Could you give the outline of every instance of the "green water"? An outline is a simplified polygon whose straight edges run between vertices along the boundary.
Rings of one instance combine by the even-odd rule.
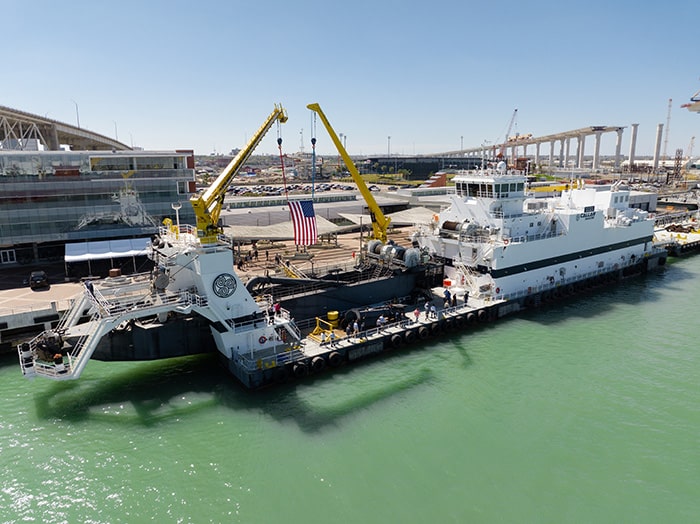
[[[300,383],[257,393],[244,392],[208,356],[149,363],[90,363],[79,382],[25,381],[13,357],[0,361],[0,522],[85,523],[193,522],[407,523],[526,522],[694,523],[700,521],[700,360],[695,317],[700,294],[700,256],[672,263],[661,273],[471,331],[441,339]]]

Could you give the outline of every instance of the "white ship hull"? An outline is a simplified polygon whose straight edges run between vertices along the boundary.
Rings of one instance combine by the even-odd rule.
[[[418,244],[446,262],[445,275],[449,285],[472,295],[512,299],[563,287],[600,275],[644,271],[650,264],[657,265],[665,255],[652,244],[654,223],[646,212],[628,207],[629,191],[619,188],[600,190],[580,186],[564,192],[561,198],[527,198],[524,177],[502,172],[464,174],[456,176],[457,193],[448,209],[433,217],[433,222],[420,227],[413,238]]]

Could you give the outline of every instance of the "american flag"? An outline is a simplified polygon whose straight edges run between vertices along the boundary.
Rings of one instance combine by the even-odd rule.
[[[312,201],[293,201],[289,203],[294,232],[294,240],[296,245],[312,245],[316,243],[317,235],[317,224]]]

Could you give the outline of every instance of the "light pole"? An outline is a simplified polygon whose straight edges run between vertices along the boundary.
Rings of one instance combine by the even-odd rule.
[[[463,138],[465,137],[461,136],[460,139],[460,150],[461,152],[464,148],[463,147]]]
[[[77,127],[80,128],[79,111],[77,102],[75,100],[71,100],[73,101],[75,105],[76,113]]]
[[[388,145],[387,154],[389,158],[391,155],[390,150],[390,146],[391,136],[389,136],[387,137],[388,141]]]
[[[339,150],[338,155],[338,166],[337,170],[338,174],[341,174],[342,173],[341,162],[341,155]],[[343,133],[340,133],[339,136],[339,140],[342,147],[343,137],[344,137]]]
[[[115,135],[115,140],[118,141],[117,125],[116,121],[113,121],[114,125]]]

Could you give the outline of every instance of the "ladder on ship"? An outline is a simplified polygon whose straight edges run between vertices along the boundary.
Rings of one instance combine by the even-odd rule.
[[[375,279],[380,278],[384,271],[384,265],[379,263],[374,266],[371,276],[371,279]]]

